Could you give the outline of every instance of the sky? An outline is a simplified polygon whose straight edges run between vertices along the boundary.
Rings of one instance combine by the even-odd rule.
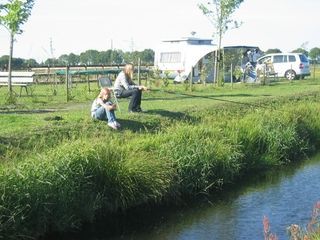
[[[52,57],[58,58],[62,54],[78,54],[90,49],[101,51],[111,49],[120,49],[124,51],[155,49],[163,40],[174,39],[191,36],[191,32],[196,32],[195,37],[206,38],[212,38],[215,29],[207,18],[202,13],[196,5],[202,0],[68,0],[36,0],[29,21],[22,26],[24,33],[16,36],[14,46],[14,56],[26,59],[33,58],[40,62]],[[314,47],[320,47],[320,0],[244,0],[231,18],[243,23],[238,29],[229,29],[224,36],[222,44],[226,46],[243,45],[254,45],[265,51],[272,48],[277,48],[284,52],[293,50],[302,47],[308,50]],[[0,56],[9,54],[9,33],[4,27],[0,27]],[[218,39],[213,37],[213,42],[217,43]]]

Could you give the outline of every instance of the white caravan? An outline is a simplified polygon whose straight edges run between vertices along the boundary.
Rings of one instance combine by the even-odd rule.
[[[202,72],[206,71],[205,76],[206,74],[205,80],[208,82],[213,80],[213,73],[212,71],[213,67],[208,67],[207,64],[213,64],[212,57],[211,53],[217,51],[217,46],[214,44],[212,44],[212,39],[206,39],[191,37],[184,38],[173,40],[168,40],[162,41],[158,48],[157,48],[155,52],[154,65],[162,74],[162,76],[166,75],[170,78],[174,78],[176,82],[182,82],[191,76],[190,74],[192,69],[192,78],[193,82],[197,82],[200,80],[201,70]]]

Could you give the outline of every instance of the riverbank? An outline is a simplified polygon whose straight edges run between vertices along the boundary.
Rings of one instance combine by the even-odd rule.
[[[32,133],[22,135],[24,142],[13,134],[8,137],[2,136],[2,151],[5,161],[0,168],[0,187],[3,191],[0,202],[0,236],[20,237],[25,236],[37,237],[52,231],[60,232],[80,227],[83,222],[93,222],[98,214],[108,215],[146,204],[156,205],[166,203],[182,201],[183,198],[212,192],[240,178],[246,173],[274,167],[298,160],[319,150],[320,142],[320,95],[317,91],[283,97],[279,96],[253,102],[244,102],[237,104],[228,103],[212,106],[198,106],[196,102],[182,111],[154,110],[142,115],[129,116],[122,120],[123,125],[134,126],[134,129],[126,128],[120,132],[110,131],[102,122],[93,122],[88,119],[67,122],[58,120],[53,120],[49,128],[40,128]]]

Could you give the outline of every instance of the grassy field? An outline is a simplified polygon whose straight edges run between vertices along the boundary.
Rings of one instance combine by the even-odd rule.
[[[74,84],[71,95],[73,99],[67,102],[64,86],[37,85],[33,87],[33,96],[16,97],[17,105],[6,105],[6,88],[0,88],[0,161],[0,189],[4,189],[0,201],[0,238],[6,235],[16,239],[19,234],[36,237],[51,231],[63,231],[81,226],[82,222],[92,222],[99,213],[105,215],[145,204],[161,204],[174,201],[179,202],[183,197],[211,193],[240,178],[244,173],[277,166],[301,159],[320,150],[320,79],[310,79],[291,81],[282,80],[265,85],[251,84],[226,84],[222,87],[194,85],[192,91],[186,85],[152,86],[152,91],[144,93],[142,106],[147,112],[140,114],[131,114],[127,112],[128,100],[122,99],[120,103],[121,111],[117,111],[117,116],[123,127],[121,131],[113,131],[102,121],[92,121],[89,113],[91,102],[100,90],[94,82],[89,93],[86,84]]]
[[[254,105],[258,102],[264,101],[267,102],[272,100],[272,98],[277,97],[303,94],[312,91],[319,91],[319,80],[315,80],[306,80],[289,82],[284,80],[279,82],[275,82],[265,86],[256,84],[252,85],[238,84],[227,84],[223,87],[215,87],[212,85],[193,85],[192,91],[188,90],[188,85],[169,85],[169,87],[152,87],[153,91],[143,94],[143,108],[148,110],[147,118],[151,115],[157,115],[161,118],[161,114],[156,114],[157,111],[165,111],[172,112],[173,116],[176,112],[192,111],[195,109],[203,109],[218,105],[220,106],[225,104],[240,105],[248,103]],[[67,121],[89,120],[89,111],[91,102],[97,94],[99,90],[96,83],[91,83],[91,91],[88,93],[88,88],[86,83],[74,84],[72,90],[72,100],[67,102],[65,86],[61,85],[54,86],[48,85],[37,85],[33,86],[33,96],[28,96],[24,94],[20,97],[16,97],[16,105],[6,105],[7,88],[2,87],[0,90],[0,110],[1,116],[4,120],[0,127],[0,133],[5,134],[18,131],[22,129],[45,126],[48,124],[48,119],[53,119],[58,116]],[[118,117],[125,119],[130,118],[127,113],[128,100],[121,100],[120,108],[121,112],[117,112]],[[15,92],[20,92],[19,87],[14,87]]]

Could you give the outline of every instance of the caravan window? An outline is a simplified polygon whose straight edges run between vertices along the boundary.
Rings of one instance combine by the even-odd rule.
[[[161,53],[160,62],[163,63],[177,63],[181,62],[181,52],[163,52]]]

